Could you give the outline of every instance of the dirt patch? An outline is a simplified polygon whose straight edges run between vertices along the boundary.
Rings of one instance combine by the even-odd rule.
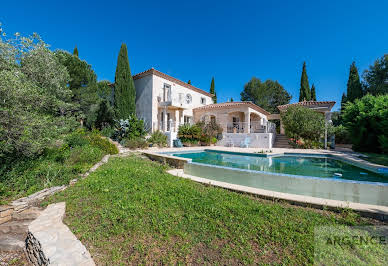
[[[24,252],[21,251],[17,252],[8,252],[0,251],[0,265],[2,266],[11,265],[16,266],[27,265],[31,265],[27,259]]]

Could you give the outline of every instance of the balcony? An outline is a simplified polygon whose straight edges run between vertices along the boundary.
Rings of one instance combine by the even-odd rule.
[[[157,97],[158,103],[160,107],[169,107],[169,106],[177,108],[182,108],[184,109],[188,107],[188,106],[184,98],[183,92],[178,94],[167,94],[166,97],[161,96],[161,95]]]

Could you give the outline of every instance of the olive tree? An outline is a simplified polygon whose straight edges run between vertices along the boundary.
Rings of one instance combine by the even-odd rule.
[[[66,131],[75,126],[75,120],[72,116],[71,92],[66,86],[69,76],[65,68],[58,61],[54,54],[48,49],[46,44],[36,35],[28,37],[21,37],[17,35],[13,39],[0,38],[0,154],[0,163],[22,156],[31,157],[38,155],[61,133]]]
[[[318,141],[324,132],[325,126],[324,116],[323,115],[308,108],[300,106],[293,106],[289,108],[288,107],[287,111],[281,114],[282,121],[286,132],[287,136],[296,140],[303,139],[305,140]]]

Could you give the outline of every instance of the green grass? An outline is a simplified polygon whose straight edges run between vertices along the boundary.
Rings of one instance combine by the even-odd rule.
[[[44,188],[59,185],[68,184],[71,179],[77,178],[80,173],[86,172],[89,168],[102,159],[104,155],[118,152],[116,147],[107,140],[102,138],[95,132],[85,132],[81,130],[64,137],[58,144],[46,149],[42,155],[35,159],[23,158],[11,161],[8,165],[0,166],[0,204],[5,204],[10,201],[18,198],[32,194]]]
[[[361,158],[370,162],[386,166],[388,166],[388,156],[387,154],[383,154],[367,153],[361,153],[368,156],[369,157],[363,157]]]
[[[157,264],[290,264],[298,265],[312,264],[314,256],[314,227],[322,225],[358,225],[367,224],[373,221],[362,218],[350,211],[339,213],[292,206],[286,203],[266,201],[250,196],[200,184],[167,174],[165,166],[134,156],[124,158],[113,158],[87,178],[53,197],[44,204],[66,201],[66,216],[65,221],[80,240],[84,243],[98,265]],[[368,251],[365,260],[373,264],[379,263],[375,252]]]

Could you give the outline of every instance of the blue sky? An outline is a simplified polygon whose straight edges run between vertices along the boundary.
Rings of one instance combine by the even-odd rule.
[[[307,70],[310,84],[316,84],[318,100],[336,100],[338,109],[342,93],[346,90],[346,85],[350,63],[354,60],[362,72],[379,57],[388,52],[388,1],[214,1],[72,1],[6,1],[1,3],[0,21],[8,35],[19,31],[23,34],[39,33],[46,42],[54,49],[63,49],[71,51],[77,45],[80,57],[92,65],[98,76],[99,80],[106,79],[113,81],[119,48],[123,41],[127,44],[132,75],[152,67],[184,81],[191,80],[193,85],[205,90],[209,90],[211,77],[215,76],[215,83],[219,101],[225,101],[232,96],[237,101],[245,83],[255,76],[263,80],[269,79],[278,80],[293,97],[292,102],[298,101],[301,70],[303,61],[307,61]]]

